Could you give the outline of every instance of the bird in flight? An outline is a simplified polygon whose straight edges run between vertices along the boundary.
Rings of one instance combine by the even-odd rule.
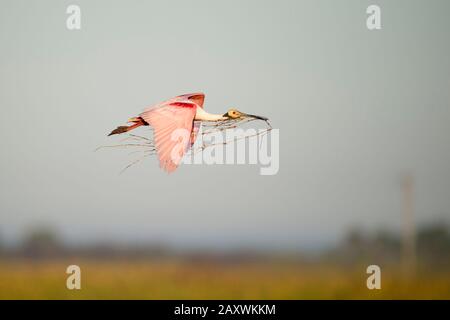
[[[226,129],[235,127],[237,123],[255,120],[263,120],[270,126],[268,122],[268,118],[260,116],[244,113],[232,108],[223,114],[214,114],[206,112],[203,108],[205,96],[203,93],[193,93],[178,96],[147,108],[139,115],[128,120],[129,126],[120,126],[113,130],[108,136],[126,133],[142,126],[150,126],[153,130],[153,140],[136,135],[130,135],[134,139],[143,139],[147,142],[143,144],[151,147],[150,151],[154,151],[158,156],[161,168],[169,173],[175,171],[180,163],[183,156],[195,143],[201,124],[208,124],[216,128]]]

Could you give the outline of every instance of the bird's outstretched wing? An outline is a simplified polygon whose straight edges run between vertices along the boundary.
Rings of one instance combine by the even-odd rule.
[[[161,104],[154,108],[148,109],[139,115],[154,128],[154,141],[161,168],[170,173],[176,170],[186,152],[191,145],[194,118],[196,113],[197,104],[185,100],[184,102],[170,101],[165,104]]]

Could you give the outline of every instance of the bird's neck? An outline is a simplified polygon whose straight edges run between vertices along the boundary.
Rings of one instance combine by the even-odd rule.
[[[212,114],[205,111],[202,108],[198,107],[197,107],[196,111],[195,120],[202,121],[216,121],[225,120],[226,118],[219,114]]]

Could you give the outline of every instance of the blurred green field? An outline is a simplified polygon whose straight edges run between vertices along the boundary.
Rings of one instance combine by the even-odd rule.
[[[264,264],[258,263],[239,263],[193,262],[176,260],[160,261],[100,261],[88,260],[28,261],[0,261],[0,299],[450,299],[450,271],[446,273],[432,274],[423,273],[413,278],[406,278],[398,271],[382,266],[382,290],[368,290],[366,286],[367,275],[364,266],[349,269],[324,265],[307,265],[289,262]],[[71,264],[80,265],[82,272],[82,290],[68,290],[65,285],[67,276],[66,267]]]

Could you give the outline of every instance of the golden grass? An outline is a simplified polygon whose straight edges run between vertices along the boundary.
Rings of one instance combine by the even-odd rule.
[[[290,262],[265,264],[255,263],[228,264],[179,261],[98,261],[90,260],[42,261],[0,261],[0,299],[450,299],[450,272],[437,274],[421,274],[413,278],[402,277],[400,273],[387,267],[382,268],[382,290],[367,290],[366,279],[365,267],[356,267],[351,270],[323,265],[304,265]],[[68,290],[65,285],[67,276],[66,267],[71,264],[80,265],[82,272],[82,290]]]

